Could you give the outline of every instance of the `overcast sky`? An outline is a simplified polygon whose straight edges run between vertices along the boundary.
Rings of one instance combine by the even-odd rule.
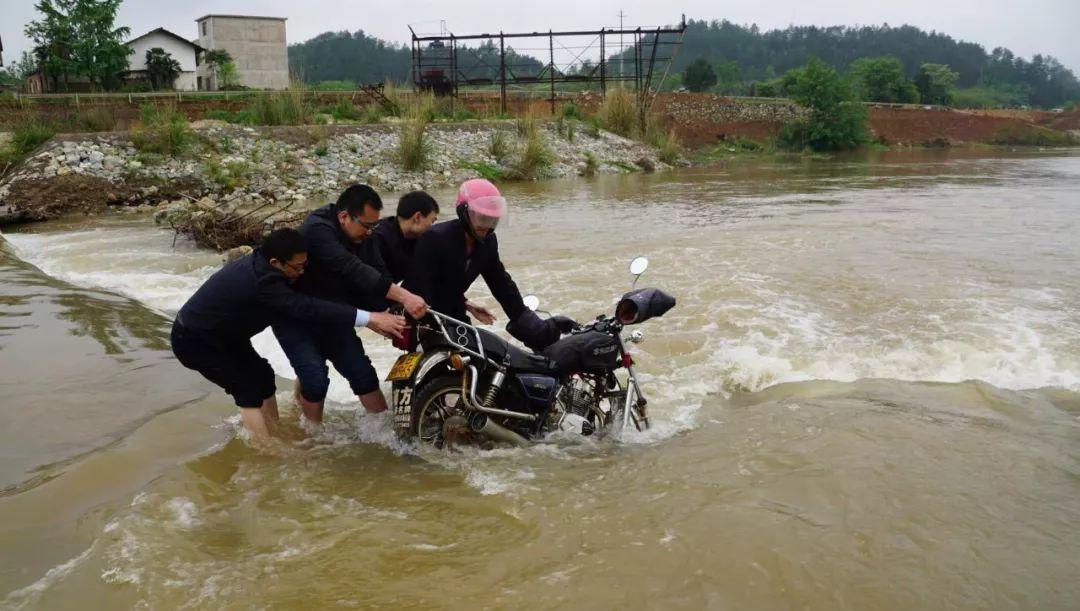
[[[131,28],[133,36],[161,26],[187,38],[196,38],[195,19],[209,13],[260,15],[286,17],[289,43],[302,42],[322,32],[361,29],[386,40],[404,43],[409,40],[408,25],[430,32],[439,30],[439,20],[446,20],[448,29],[458,34],[503,31],[528,31],[553,29],[591,29],[618,24],[618,12],[625,11],[627,25],[653,25],[678,22],[681,12],[694,19],[724,19],[743,24],[756,23],[765,30],[792,25],[829,25],[910,24],[983,45],[988,50],[1002,45],[1027,58],[1038,52],[1053,55],[1076,72],[1080,72],[1080,0],[773,0],[766,2],[710,0],[688,0],[681,2],[583,0],[550,0],[526,2],[487,0],[404,0],[186,0],[178,3],[159,0],[125,0],[120,10],[118,22]],[[23,34],[24,25],[37,17],[32,0],[0,0],[0,36],[3,40],[5,63],[16,59],[30,44]]]

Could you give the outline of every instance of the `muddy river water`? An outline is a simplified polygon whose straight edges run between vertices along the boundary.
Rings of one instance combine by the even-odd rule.
[[[221,261],[137,216],[76,219],[7,231],[0,246],[0,608],[351,608],[1070,609],[1080,608],[1080,154],[921,152],[854,160],[772,161],[666,174],[510,186],[511,218],[499,231],[504,260],[523,291],[540,294],[545,308],[582,319],[607,311],[631,282],[625,265],[639,253],[652,261],[642,281],[678,296],[678,308],[641,326],[647,340],[634,349],[655,421],[650,431],[602,441],[556,440],[530,448],[447,454],[400,443],[382,416],[358,416],[342,379],[332,381],[329,422],[313,443],[259,451],[237,437],[237,416],[227,397],[172,361],[167,345],[169,317]],[[297,414],[288,393],[292,371],[270,335],[254,340],[279,372],[279,397],[288,420]],[[383,373],[397,354],[386,342],[362,332]]]

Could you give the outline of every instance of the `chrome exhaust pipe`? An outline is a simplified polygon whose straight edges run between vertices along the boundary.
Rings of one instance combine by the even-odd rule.
[[[530,442],[524,437],[498,424],[484,414],[480,413],[474,413],[469,420],[469,427],[473,432],[483,434],[495,440],[511,444],[518,447],[530,446]]]

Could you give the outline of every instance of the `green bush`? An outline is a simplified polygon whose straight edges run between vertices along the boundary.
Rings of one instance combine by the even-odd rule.
[[[12,139],[8,147],[0,147],[0,176],[9,168],[16,164],[39,146],[54,136],[55,130],[53,125],[30,113],[26,113],[17,118],[12,128]]]
[[[482,178],[492,181],[501,180],[504,176],[503,171],[497,167],[492,165],[480,162],[465,163],[464,166],[465,167],[475,170],[479,175]]]
[[[657,149],[657,155],[659,160],[667,164],[671,165],[677,162],[682,153],[682,147],[676,134],[674,129],[666,129],[656,121],[651,121],[647,124],[646,135],[646,143]]]
[[[234,124],[249,125],[254,125],[254,118],[248,110],[228,111],[230,110],[212,110],[205,113],[203,117],[210,120],[219,120]]]
[[[561,111],[563,119],[576,119],[580,120],[584,119],[584,115],[579,107],[574,102],[566,102],[562,107]]]
[[[501,163],[508,155],[510,151],[506,131],[497,129],[492,132],[490,140],[488,152],[497,162]]]
[[[325,157],[328,153],[328,146],[324,144],[317,146],[314,150],[314,154],[319,157]]]
[[[291,89],[286,91],[254,96],[247,109],[255,125],[302,125],[311,123],[314,113],[312,107],[303,97],[302,92],[297,89]]]
[[[334,104],[324,108],[323,112],[332,116],[335,120],[340,121],[346,120],[351,121],[358,121],[363,119],[363,112],[353,104],[347,100],[342,100]]]
[[[310,86],[310,89],[316,91],[354,91],[358,88],[355,82],[344,80],[327,80],[325,81],[321,81]]]
[[[360,120],[365,123],[378,123],[385,117],[385,111],[379,104],[372,104],[365,107]]]
[[[517,180],[531,180],[541,178],[549,167],[554,163],[554,156],[547,144],[537,122],[531,117],[526,117],[519,124],[519,129],[524,129],[523,135],[525,142],[519,157],[510,167],[506,177]]]
[[[893,103],[917,103],[919,99],[919,92],[915,84],[908,79],[902,61],[894,57],[878,57],[876,58],[861,58],[852,63],[850,72],[857,92],[861,99],[874,102]]]
[[[1073,101],[1068,101],[1063,106],[1063,110],[1066,112],[1073,112],[1077,110],[1077,103]]]
[[[430,154],[431,145],[427,138],[426,130],[431,119],[433,108],[429,95],[418,99],[409,107],[407,121],[399,128],[399,138],[397,152],[397,161],[406,170],[414,171],[424,169],[427,165]]]
[[[790,95],[794,101],[810,111],[809,119],[785,125],[780,134],[779,141],[782,146],[792,149],[810,148],[817,151],[833,151],[854,149],[868,141],[866,109],[856,100],[851,84],[835,71],[816,58],[811,58],[804,68],[791,71],[785,78],[791,80]]]
[[[88,107],[77,112],[71,117],[70,123],[77,131],[98,132],[112,131],[116,129],[119,122],[115,106],[96,106]]]
[[[582,175],[587,176],[593,176],[597,171],[599,166],[599,162],[595,154],[588,150],[585,154],[585,164]]]
[[[600,137],[600,132],[601,128],[599,123],[599,119],[595,117],[589,117],[585,124],[585,133],[594,139]]]
[[[1080,140],[1068,133],[1037,126],[1006,125],[999,129],[997,133],[991,140],[991,144],[1006,145],[1031,146],[1047,146],[1051,147],[1064,146],[1072,146],[1080,144]]]
[[[625,89],[617,88],[607,92],[598,114],[600,123],[604,129],[625,137],[629,137],[634,133],[637,120],[637,106],[634,94]]]
[[[1021,106],[1027,104],[1027,94],[1016,88],[980,87],[957,89],[952,96],[952,105],[959,108],[966,108],[985,109]]]
[[[246,186],[249,181],[251,173],[251,166],[245,161],[232,161],[223,165],[214,159],[204,161],[203,170],[209,180],[225,191],[229,191]]]
[[[135,146],[140,152],[155,153],[166,155],[179,155],[186,151],[194,139],[194,135],[191,131],[186,116],[170,106],[163,106],[159,107],[147,104],[141,107],[143,128],[135,133],[132,139]]]

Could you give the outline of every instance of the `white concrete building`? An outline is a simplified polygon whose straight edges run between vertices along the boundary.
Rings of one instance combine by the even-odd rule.
[[[181,72],[173,85],[175,90],[197,90],[197,81],[196,76],[198,65],[198,55],[203,50],[200,46],[177,35],[163,28],[158,28],[125,43],[135,51],[128,57],[129,67],[128,79],[146,79],[146,52],[153,48],[161,48],[180,64]]]
[[[285,24],[286,18],[212,14],[196,19],[198,31],[197,45],[206,50],[226,50],[233,59],[240,85],[253,89],[283,90],[289,88],[289,74]],[[203,63],[197,69],[198,87],[202,90],[216,90],[220,86],[210,66]]]

